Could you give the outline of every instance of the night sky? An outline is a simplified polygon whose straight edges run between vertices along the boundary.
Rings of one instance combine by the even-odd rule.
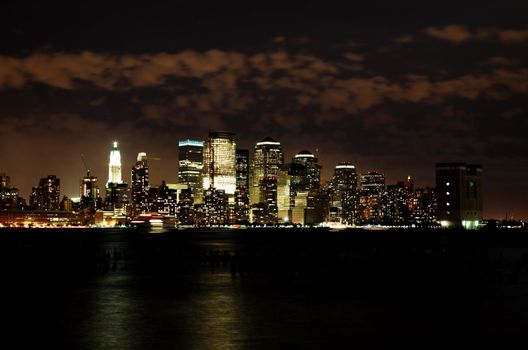
[[[177,1],[162,5],[146,2],[142,5],[85,3],[55,6],[11,1],[0,3],[0,172],[8,173],[25,198],[40,178],[52,173],[60,177],[64,195],[78,196],[79,179],[85,174],[81,153],[102,185],[107,181],[107,163],[112,140],[117,139],[121,145],[124,178],[127,182],[138,151],[160,159],[151,161],[151,183],[177,182],[177,140],[188,138],[205,139],[209,130],[226,130],[236,133],[238,147],[252,149],[255,143],[268,135],[282,142],[287,160],[304,148],[318,154],[323,166],[323,180],[329,179],[337,162],[352,161],[360,172],[374,170],[385,173],[389,185],[411,174],[417,187],[434,186],[436,162],[459,161],[484,165],[484,217],[502,218],[507,214],[528,220],[528,119],[528,1],[457,1],[452,6],[442,1],[384,1],[349,2],[347,8],[328,1],[278,4],[271,2],[223,2],[214,6],[197,0],[185,5]]]

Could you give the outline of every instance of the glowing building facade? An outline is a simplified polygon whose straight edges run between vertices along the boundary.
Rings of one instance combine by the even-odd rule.
[[[266,197],[270,197],[264,193],[266,185],[271,180],[276,180],[279,172],[284,162],[284,156],[280,142],[278,142],[269,137],[267,137],[261,141],[256,143],[252,159],[250,193],[250,203],[255,204],[265,202]]]
[[[134,213],[143,212],[148,210],[148,205],[147,201],[149,190],[149,170],[148,161],[146,153],[140,152],[137,157],[137,163],[132,167],[131,176],[131,193],[132,209]]]
[[[182,184],[186,184],[192,192],[195,197],[202,187],[202,173],[204,165],[204,142],[200,140],[193,140],[187,139],[178,142],[179,154],[178,182]]]
[[[361,192],[360,190],[360,204],[361,218],[363,223],[374,224],[378,224],[381,222],[383,215],[382,200],[385,190],[385,175],[375,172],[368,172],[370,173],[360,175]]]
[[[357,175],[355,167],[353,164],[347,162],[343,162],[336,165],[331,184],[331,205],[337,209],[337,214],[341,221],[346,224],[355,224],[356,220],[358,196],[357,193]]]
[[[236,145],[233,133],[225,132],[209,132],[209,139],[206,144],[204,155],[204,165],[202,173],[203,177],[203,190],[211,188],[223,191],[229,198],[232,202],[236,188]]]
[[[109,162],[109,171],[107,187],[109,183],[114,183],[118,184],[122,183],[121,162],[121,156],[120,152],[118,148],[118,142],[114,140],[112,149],[110,153]]]

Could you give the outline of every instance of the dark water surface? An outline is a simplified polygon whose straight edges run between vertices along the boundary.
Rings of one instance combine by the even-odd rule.
[[[319,349],[323,348],[384,349],[399,346],[427,349],[470,348],[508,348],[528,342],[528,232],[392,231],[353,231],[329,232],[313,230],[230,230],[154,232],[131,230],[0,230],[1,311],[3,342],[15,342],[11,349],[30,346],[76,349]]]

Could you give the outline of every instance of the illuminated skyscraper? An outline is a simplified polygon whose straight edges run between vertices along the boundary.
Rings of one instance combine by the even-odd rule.
[[[59,210],[60,202],[60,179],[53,175],[49,175],[45,178],[41,178],[38,186],[32,188],[32,192],[30,196],[30,205],[34,207],[38,210],[43,210],[47,211],[54,210]]]
[[[437,215],[438,220],[442,226],[462,226],[469,229],[477,228],[482,218],[482,211],[483,207],[481,182],[482,176],[482,165],[467,165],[464,163],[438,163],[436,166],[436,181]]]
[[[132,211],[136,213],[148,210],[147,200],[149,189],[149,168],[146,153],[142,152],[138,153],[137,160],[136,164],[132,167],[131,178],[131,189]]]
[[[249,220],[249,151],[246,149],[236,149],[236,186],[235,197],[234,220],[237,222]]]
[[[178,181],[179,183],[188,185],[194,196],[202,187],[202,173],[204,164],[203,162],[204,142],[199,140],[191,140],[187,139],[178,142],[179,152],[179,160]]]
[[[300,152],[293,157],[290,171],[291,181],[291,190],[290,192],[292,205],[294,203],[296,194],[302,192],[309,192],[320,188],[320,175],[321,167],[318,163],[318,159],[310,152],[305,150]]]
[[[384,175],[376,172],[370,172],[366,174],[361,174],[360,179],[361,188],[360,197],[360,207],[362,220],[366,223],[380,223],[382,216],[382,202],[381,204],[382,197],[385,191],[385,179]]]
[[[280,142],[278,142],[269,137],[267,137],[261,141],[256,143],[253,155],[251,170],[250,197],[250,203],[255,204],[263,202],[267,196],[263,191],[267,184],[272,180],[276,180],[280,169],[284,162],[284,157]]]
[[[218,190],[224,191],[232,203],[236,187],[236,145],[233,133],[225,132],[209,132],[209,139],[206,144],[204,151],[203,183],[203,189],[214,188]]]
[[[101,199],[99,194],[98,179],[96,176],[91,176],[89,170],[86,175],[81,181],[80,191],[81,203],[81,207],[88,210],[88,212],[94,212],[101,207]]]
[[[118,184],[122,183],[121,162],[121,157],[120,152],[118,148],[118,141],[113,141],[113,147],[110,153],[109,162],[109,171],[107,187],[109,183],[114,183]]]
[[[357,175],[355,166],[347,162],[343,162],[336,165],[331,184],[332,206],[337,208],[339,217],[343,223],[350,224],[355,224],[357,201],[358,198],[357,193]]]

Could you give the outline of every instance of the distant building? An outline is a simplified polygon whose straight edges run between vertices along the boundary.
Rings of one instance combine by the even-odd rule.
[[[321,189],[309,191],[307,198],[305,212],[305,224],[310,225],[316,225],[321,223],[325,221],[329,214],[329,198],[328,194],[325,190]]]
[[[199,193],[202,189],[202,173],[204,166],[204,141],[187,139],[178,142],[179,154],[178,183],[189,185],[188,186],[195,197],[199,195]]]
[[[105,204],[106,210],[113,211],[115,215],[128,215],[131,202],[131,193],[130,189],[126,183],[107,183]]]
[[[347,162],[343,162],[336,165],[333,177],[331,183],[331,206],[337,208],[337,215],[342,223],[349,224],[356,224],[358,197],[357,187],[358,181],[356,170],[353,164]]]
[[[301,151],[293,157],[290,171],[291,179],[291,191],[293,195],[299,192],[307,192],[321,188],[320,187],[320,178],[321,166],[318,162],[318,159],[309,151],[304,150]]]
[[[204,215],[202,224],[209,225],[214,225],[229,224],[229,216],[228,197],[223,190],[219,190],[212,188],[204,191],[204,204],[203,202]]]
[[[148,206],[147,201],[149,190],[149,169],[147,155],[143,152],[138,153],[136,164],[132,167],[131,176],[131,196],[132,212],[136,214],[148,211]]]
[[[89,171],[88,171],[86,176],[82,178],[80,186],[80,207],[85,213],[89,214],[93,214],[97,210],[102,208],[102,201],[100,195],[98,183],[98,177],[91,175]]]
[[[37,210],[44,211],[51,211],[60,209],[60,179],[53,175],[49,175],[45,178],[41,178],[39,182],[38,186],[32,188],[32,191],[30,197],[30,206]]]
[[[202,173],[203,177],[203,191],[212,188],[223,191],[228,197],[230,202],[234,203],[234,195],[236,188],[236,143],[233,133],[225,132],[210,132],[209,137],[204,150],[204,165]]]
[[[291,184],[290,179],[290,164],[284,164],[279,171],[277,179],[277,203],[278,221],[283,223],[287,223],[291,221],[291,215],[292,217],[291,208],[292,206],[290,192],[290,188]]]
[[[413,199],[414,203],[413,205],[413,209],[411,213],[411,222],[418,225],[427,226],[436,225],[437,223],[436,216],[437,218],[437,205],[436,192],[434,188],[426,187],[427,188],[419,189],[421,188],[415,190]]]
[[[121,159],[121,155],[118,146],[118,142],[114,141],[112,144],[112,149],[110,153],[109,162],[109,172],[107,184],[110,183],[114,183],[118,184],[122,183]]]
[[[250,206],[249,201],[249,178],[250,180],[249,172],[250,168],[249,151],[245,149],[236,149],[236,186],[234,204],[234,216],[233,221],[236,222],[249,221],[249,210]]]
[[[436,166],[436,180],[437,218],[441,225],[445,227],[456,226],[462,226],[468,229],[472,229],[477,228],[482,218],[483,203],[482,198],[482,166],[462,163],[438,163]]]
[[[361,222],[367,224],[380,224],[383,218],[382,201],[382,197],[385,191],[385,179],[384,175],[376,172],[371,172],[360,175],[360,197],[359,201]]]
[[[161,214],[165,214],[175,216],[177,211],[178,197],[177,189],[171,188],[162,180],[162,184],[158,187],[150,186],[149,190],[148,201],[148,210],[151,212],[156,212]]]
[[[18,208],[24,206],[25,202],[19,195],[19,190],[16,188],[11,188],[10,177],[4,173],[0,173],[0,210],[10,210]]]

